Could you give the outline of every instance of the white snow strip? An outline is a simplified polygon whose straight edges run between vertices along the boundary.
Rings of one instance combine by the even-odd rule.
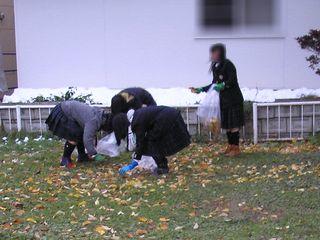
[[[37,141],[42,141],[46,139],[42,136],[38,136],[40,137],[34,139],[32,140],[39,142]]]
[[[205,97],[205,93],[198,94],[193,94],[188,88],[170,88],[166,89],[156,88],[148,88],[147,90],[151,93],[159,105],[176,106],[188,106],[198,104]],[[245,100],[259,102],[273,102],[277,99],[287,99],[300,98],[304,96],[312,95],[320,97],[320,89],[309,89],[305,88],[295,89],[284,89],[280,90],[264,89],[259,90],[257,89],[242,88],[242,92]],[[48,89],[49,88],[41,89],[17,88],[11,96],[5,96],[3,102],[6,103],[21,103],[32,102],[32,99],[38,96],[48,97],[51,95],[56,95],[60,96],[66,92],[68,88]],[[111,98],[121,90],[119,89],[111,89],[103,87],[98,88],[77,88],[76,95],[81,95],[92,94],[94,102],[110,106]]]

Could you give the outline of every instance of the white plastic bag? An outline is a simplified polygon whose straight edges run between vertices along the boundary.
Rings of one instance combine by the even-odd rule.
[[[126,150],[126,145],[125,141],[122,140],[120,146],[118,146],[114,132],[113,132],[109,134],[105,136],[105,137],[98,141],[97,147],[97,151],[99,154],[106,155],[110,157],[116,157]]]
[[[129,125],[128,130],[127,143],[127,147],[128,151],[134,151],[136,147],[136,135],[132,132],[131,127],[131,125]]]
[[[155,161],[151,156],[147,156],[143,155],[140,160],[136,161],[138,162],[138,166],[143,169],[146,170],[153,172],[157,167],[157,165]]]
[[[215,84],[212,84],[205,97],[202,101],[200,106],[199,106],[197,110],[197,114],[200,119],[201,122],[205,124],[211,131],[216,133],[220,131],[220,102],[219,93],[215,90],[214,89]]]
[[[128,143],[127,149],[128,147],[128,151],[134,151],[136,147],[136,135],[132,132],[131,125],[129,125],[128,130],[127,145]],[[127,117],[130,123],[131,124],[133,117],[135,111],[132,109],[130,109],[127,113]]]

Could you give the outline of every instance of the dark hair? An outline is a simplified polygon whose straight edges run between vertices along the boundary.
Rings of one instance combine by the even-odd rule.
[[[101,126],[101,130],[105,131],[108,134],[112,132],[113,131],[112,124],[113,115],[114,114],[110,113],[103,112],[102,120],[103,122]]]
[[[220,61],[224,61],[226,58],[226,46],[222,43],[218,43],[213,45],[210,47],[210,53],[212,53],[216,51],[219,51],[220,55]],[[210,67],[209,72],[212,72],[215,64],[216,63],[212,62]]]
[[[120,113],[116,115],[115,115],[112,120],[112,127],[115,134],[116,140],[117,140],[117,144],[120,145],[122,139],[123,139],[127,136],[128,130],[128,128],[130,124],[129,120],[127,119],[127,115],[124,113]]]
[[[221,60],[224,60],[226,57],[226,46],[222,43],[218,43],[213,45],[210,47],[210,52],[212,53],[216,51],[219,51],[220,52],[220,56]]]
[[[119,94],[118,94],[114,96],[111,101],[111,111],[113,115],[114,113],[114,115],[119,113],[123,113],[126,112],[126,106],[127,104],[125,99]]]

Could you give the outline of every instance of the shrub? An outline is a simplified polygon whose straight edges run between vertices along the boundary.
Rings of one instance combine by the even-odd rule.
[[[45,97],[41,95],[31,99],[33,103],[50,102],[60,102],[68,100],[75,100],[81,102],[89,103],[90,104],[94,104],[94,102],[92,98],[92,94],[82,95],[81,93],[80,95],[78,94],[76,95],[77,88],[71,87],[69,87],[67,91],[61,95],[60,96],[56,95],[51,95],[47,97]]]
[[[311,29],[308,34],[297,38],[296,39],[300,45],[301,48],[304,49],[309,50],[313,54],[306,58],[306,60],[310,63],[309,67],[316,72],[316,74],[320,75],[320,29]]]

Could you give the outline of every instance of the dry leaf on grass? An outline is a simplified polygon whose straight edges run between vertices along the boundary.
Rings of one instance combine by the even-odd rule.
[[[95,231],[101,235],[104,235],[106,232],[111,230],[112,229],[106,226],[100,225],[101,226],[97,226],[95,229]]]
[[[167,222],[162,222],[160,225],[160,229],[163,230],[168,230],[168,226],[169,227]]]
[[[135,233],[137,235],[142,235],[147,234],[147,231],[143,229],[137,229]]]
[[[37,221],[35,219],[31,218],[27,218],[26,221],[29,222],[33,223],[37,223]]]
[[[163,217],[162,217],[158,219],[162,222],[169,222],[170,220],[170,219]]]

